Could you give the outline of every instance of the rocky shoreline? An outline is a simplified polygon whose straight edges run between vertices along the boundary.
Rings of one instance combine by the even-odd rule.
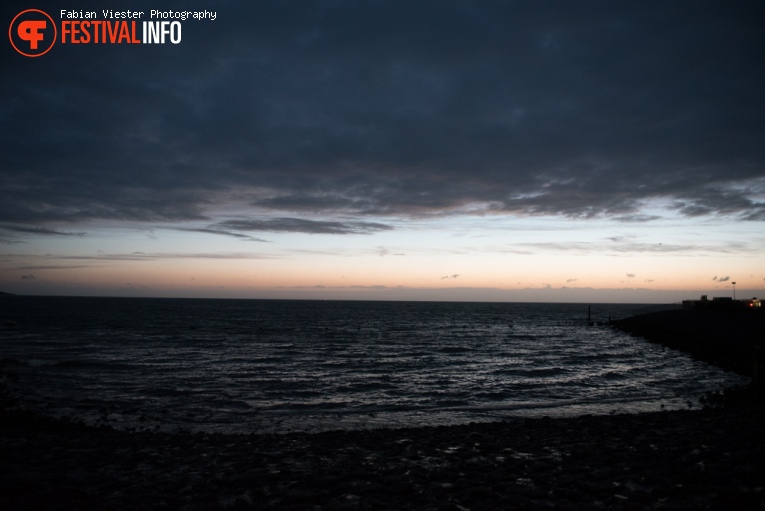
[[[379,510],[586,509],[630,510],[765,509],[765,407],[749,398],[752,392],[738,391],[708,399],[716,408],[628,415],[590,416],[562,419],[521,419],[494,423],[457,426],[269,435],[224,435],[124,432],[42,417],[17,409],[10,397],[0,391],[0,510],[223,510],[228,509],[311,510],[375,509]],[[716,352],[701,350],[713,363],[742,371],[747,359],[736,343],[717,343]],[[652,339],[681,349],[697,342],[698,337],[663,332],[651,319],[643,331],[661,332]]]
[[[765,411],[759,406],[746,407],[559,419],[534,419],[444,427],[275,435],[188,435],[144,432],[129,433],[53,420],[18,411],[4,411],[0,417],[0,509],[112,509],[116,510],[303,509],[452,509],[765,509],[765,447],[762,440]]]

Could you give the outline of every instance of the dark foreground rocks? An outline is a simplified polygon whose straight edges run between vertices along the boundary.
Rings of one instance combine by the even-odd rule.
[[[0,413],[0,509],[153,510],[273,509],[278,510],[373,509],[495,510],[500,509],[706,509],[735,510],[765,508],[765,414],[759,405],[742,408],[562,419],[538,419],[449,427],[277,435],[194,435],[119,432],[46,419],[23,412],[7,411]]]

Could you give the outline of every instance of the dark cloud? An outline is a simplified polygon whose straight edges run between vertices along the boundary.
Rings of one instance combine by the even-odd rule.
[[[636,223],[649,222],[660,219],[661,217],[657,215],[651,215],[636,213],[637,214],[618,215],[613,218],[614,220],[625,223]]]
[[[234,252],[208,253],[204,252],[192,253],[152,253],[134,252],[132,253],[100,253],[95,255],[57,256],[56,261],[110,262],[115,261],[149,261],[163,259],[271,259],[279,257],[275,255],[245,252]],[[18,270],[49,270],[83,268],[90,267],[86,265],[73,265],[25,264],[17,266],[12,266],[11,269]],[[40,256],[25,254],[11,254],[7,257],[19,260],[29,261],[40,259]]]
[[[725,282],[730,281],[730,276],[720,277],[715,276],[713,279],[713,281],[721,282]]]
[[[749,196],[762,196],[765,191],[761,183],[754,182],[749,189],[727,189],[710,187],[696,191],[695,195],[688,196],[679,194],[675,207],[686,216],[701,216],[716,213],[731,214],[746,212],[743,219],[752,220],[765,220],[765,202],[758,202]]]
[[[213,226],[226,231],[291,232],[296,232],[316,234],[365,234],[392,229],[392,227],[384,224],[369,222],[345,221],[346,222],[309,220],[298,218],[275,218],[264,220],[254,220],[248,219],[223,221]]]
[[[10,225],[0,225],[0,230],[2,230],[25,234],[60,236],[85,236],[85,233],[81,232],[68,232],[44,227],[36,226]]]
[[[40,59],[23,59],[4,44],[4,79],[0,84],[0,220],[6,230],[49,229],[36,234],[65,234],[58,226],[94,220],[209,223],[199,231],[250,239],[247,232],[370,233],[390,228],[380,223],[343,220],[350,217],[446,215],[462,211],[589,218],[607,216],[623,222],[647,222],[657,217],[643,210],[644,202],[662,198],[681,216],[724,215],[743,220],[764,221],[765,107],[765,35],[762,2],[531,2],[397,1],[361,2],[328,0],[313,2],[241,1],[191,2],[183,7],[218,10],[216,22],[185,21],[182,44],[161,46],[59,45]],[[221,220],[216,211],[236,202],[269,220]],[[4,20],[16,15],[12,6],[3,6]],[[90,8],[73,3],[68,9]]]
[[[208,228],[177,228],[181,231],[192,232],[196,232],[208,234],[212,234],[235,237],[236,238],[245,240],[262,242],[266,242],[268,241],[259,238],[255,238],[251,236],[235,232],[220,229]]]

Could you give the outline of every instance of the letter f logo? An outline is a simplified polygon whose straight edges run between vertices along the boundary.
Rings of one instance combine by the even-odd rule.
[[[9,36],[11,44],[18,53],[27,57],[38,57],[46,53],[52,48],[56,41],[57,33],[57,28],[55,22],[48,14],[43,11],[35,9],[28,9],[18,14],[13,20],[9,28]]]
[[[47,24],[45,20],[35,21],[22,21],[18,26],[18,34],[21,39],[30,42],[30,49],[34,50],[38,50],[38,42],[43,41],[44,35],[40,31],[44,30]]]

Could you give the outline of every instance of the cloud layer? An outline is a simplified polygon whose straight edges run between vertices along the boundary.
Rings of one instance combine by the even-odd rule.
[[[78,223],[105,221],[203,225],[198,230],[250,239],[262,232],[369,234],[393,228],[383,218],[412,218],[467,214],[551,215],[574,218],[610,217],[622,221],[651,221],[657,213],[645,207],[657,203],[672,212],[689,217],[720,215],[740,220],[765,221],[765,71],[765,32],[761,23],[765,9],[761,2],[543,2],[381,1],[261,2],[216,2],[216,22],[184,22],[183,44],[147,48],[58,45],[44,61],[3,53],[6,80],[0,81],[0,228],[7,236],[79,234]]]

